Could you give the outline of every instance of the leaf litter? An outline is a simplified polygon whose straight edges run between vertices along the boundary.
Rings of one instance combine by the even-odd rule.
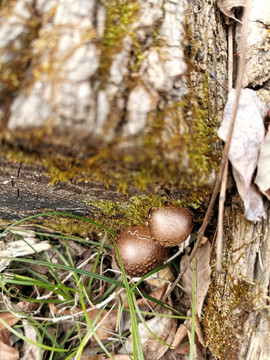
[[[0,326],[0,359],[4,359],[17,360],[19,359],[19,352],[17,348],[13,346],[11,346],[10,335],[11,335],[10,330],[9,331],[1,321]],[[12,313],[3,312],[1,313],[0,314],[0,318],[6,323],[10,326],[12,326],[16,324],[19,320],[20,319],[12,314]]]
[[[264,121],[268,108],[258,97],[255,91],[248,89],[242,89],[241,93],[232,137],[228,156],[233,168],[233,175],[237,186],[238,192],[244,203],[245,212],[245,216],[247,220],[256,222],[266,218],[266,214],[262,196],[253,183],[253,178],[259,156],[260,146],[264,139],[265,134]],[[229,94],[228,100],[225,106],[222,122],[217,135],[226,142],[228,133],[231,116],[236,94],[236,90],[232,89]]]
[[[202,309],[205,297],[209,288],[211,271],[210,264],[210,243],[211,242],[207,241],[199,247],[194,257],[193,262],[189,266],[182,278],[182,285],[184,290],[189,296],[192,302],[192,297],[195,296],[195,305],[196,313],[200,319],[202,311]],[[189,259],[189,255],[185,254],[181,260],[181,267],[186,265],[185,264]],[[193,285],[195,290],[195,294],[193,294]]]
[[[270,125],[268,128],[268,132],[260,148],[260,157],[259,157],[257,173],[255,180],[256,185],[257,185],[262,193],[269,199],[270,199]]]

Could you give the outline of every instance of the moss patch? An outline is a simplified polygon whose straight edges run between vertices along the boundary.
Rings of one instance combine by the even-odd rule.
[[[125,36],[129,35],[134,39],[130,26],[136,19],[136,15],[139,9],[139,4],[137,0],[125,1],[127,0],[113,0],[106,2],[106,9],[107,13],[104,36],[102,42],[101,46],[101,50],[99,74],[102,79],[105,80],[110,68],[112,61],[113,55],[120,52],[122,47],[122,41]],[[138,48],[138,44],[134,42],[136,48]],[[138,53],[138,50],[135,52]]]
[[[36,38],[40,26],[40,22],[37,14],[33,11],[30,19],[24,24],[24,31],[14,41],[9,43],[5,49],[9,55],[10,58],[8,62],[2,63],[0,69],[0,81],[3,85],[5,89],[1,91],[0,97],[0,101],[8,105],[9,105],[10,98],[21,85],[25,77],[27,68],[31,60],[32,56],[31,41]],[[10,16],[10,13],[17,2],[11,1],[6,4],[5,0],[0,8],[3,23],[6,17]],[[18,40],[20,44],[18,49]]]
[[[249,313],[252,309],[252,302],[251,285],[245,282],[234,279],[227,275],[225,281],[220,281],[218,285],[216,278],[215,280],[216,273],[213,273],[207,300],[207,304],[204,309],[204,313],[202,322],[204,327],[207,345],[215,359],[224,360],[229,359],[237,359],[239,354],[239,334],[243,333],[243,326],[247,318]]]
[[[126,202],[121,202],[99,201],[91,202],[90,205],[99,209],[95,219],[98,223],[99,222],[113,230],[118,231],[128,226],[140,225],[144,225],[148,219],[148,212],[151,207],[161,207],[170,204],[177,206],[191,207],[195,211],[199,208],[200,204],[198,198],[196,203],[192,203],[191,199],[184,198],[180,199],[174,199],[163,196],[152,194],[147,195],[139,195],[130,197]]]

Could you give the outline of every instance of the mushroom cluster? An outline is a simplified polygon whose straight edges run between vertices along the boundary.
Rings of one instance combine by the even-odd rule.
[[[141,227],[137,226],[126,228],[120,233],[116,240],[116,244],[124,267],[127,274],[133,277],[142,276],[148,272],[161,265],[166,259],[170,247],[178,246],[187,239],[191,232],[193,225],[193,221],[191,212],[184,208],[172,206],[169,205],[162,208],[151,208],[148,215],[148,226]],[[115,254],[116,261],[119,264],[117,255]]]

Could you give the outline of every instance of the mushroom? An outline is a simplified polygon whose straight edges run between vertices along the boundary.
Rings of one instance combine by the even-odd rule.
[[[149,229],[151,235],[161,246],[168,247],[173,247],[178,245],[186,240],[190,234],[192,229],[193,225],[192,215],[190,211],[185,208],[177,207],[168,205],[163,208],[151,208],[148,215]]]
[[[119,235],[116,241],[116,244],[124,267],[127,274],[133,277],[142,276],[148,272],[159,266],[163,263],[167,256],[168,250],[153,240],[150,235],[148,227],[141,227],[135,226],[133,227],[125,228]],[[118,258],[119,257],[115,256],[115,257],[119,266]]]

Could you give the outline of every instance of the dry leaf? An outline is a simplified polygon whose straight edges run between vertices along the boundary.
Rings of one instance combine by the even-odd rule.
[[[113,356],[114,360],[129,360],[132,358],[128,355],[122,355],[118,354]],[[110,360],[110,358],[106,358],[105,360]]]
[[[246,0],[217,0],[217,4],[220,10],[227,16],[239,22],[240,22],[239,20],[235,18],[234,14],[236,6],[237,7],[245,7],[246,5]]]
[[[195,307],[197,315],[200,317],[204,300],[207,293],[210,282],[211,269],[209,264],[210,262],[210,244],[208,240],[207,242],[199,247],[195,255],[193,260],[185,273],[182,278],[182,283],[184,290],[189,296],[192,300],[193,292],[193,282],[194,280],[195,298]],[[181,260],[181,267],[182,269],[189,260],[189,255],[184,255]],[[194,273],[193,270],[193,263],[194,265]]]
[[[39,358],[39,354],[40,350],[38,346],[34,345],[27,341],[24,341],[24,342],[20,350],[20,360],[38,360]],[[24,329],[24,333],[25,337],[35,342],[38,342],[38,339],[37,334],[34,328],[26,323],[27,322],[23,322]]]
[[[188,344],[184,345],[183,345],[173,350],[175,352],[179,354],[189,355],[190,351],[190,345]]]
[[[107,358],[105,354],[88,355],[91,353],[91,349],[87,349],[85,350],[84,350],[80,358],[80,360],[112,360],[109,358]],[[71,360],[76,360],[77,358],[77,356],[74,356],[69,359]]]
[[[24,301],[19,302],[13,307],[17,310],[26,313],[31,313],[35,311],[40,305],[40,304],[24,300]]]
[[[19,320],[20,319],[11,313],[9,312],[2,312],[4,313],[0,313],[0,318],[4,321],[11,327],[16,324]],[[2,323],[0,323],[0,332],[5,329],[6,329],[5,325]]]
[[[194,350],[193,357],[194,360],[205,360],[206,356],[205,352],[205,348],[200,344],[197,338],[197,336],[195,336]],[[191,331],[191,322],[189,319],[189,325],[187,325],[187,333],[189,340],[190,344],[192,340]]]
[[[174,276],[169,266],[167,266],[154,274],[155,276],[154,278],[150,277],[145,280],[148,284],[158,287],[160,287],[164,285],[164,283],[167,283],[171,281],[174,277]]]
[[[185,325],[183,324],[181,324],[178,328],[175,335],[174,339],[171,345],[173,346],[171,347],[177,347],[184,339],[187,335],[187,329]]]
[[[176,319],[168,317],[157,317],[157,316],[145,322],[147,325],[156,336],[168,344],[172,343],[175,335],[177,323]],[[143,351],[145,360],[157,360],[169,349],[167,345],[162,344],[154,338],[152,336],[141,322],[138,326]],[[125,348],[128,353],[132,354],[133,349],[133,345],[132,336],[129,336],[125,343]],[[125,352],[125,349],[120,349],[119,353]]]
[[[109,339],[107,338],[111,336],[111,333],[116,331],[117,323],[117,318],[118,310],[114,309],[110,311],[108,310],[103,310],[96,323],[95,324],[95,329],[97,326],[96,333],[97,335],[101,341],[104,340]],[[92,311],[88,311],[88,316],[91,322],[93,322],[100,311],[99,309],[93,309]],[[92,340],[95,341],[94,337]]]
[[[172,345],[177,347],[173,349],[173,351],[179,354],[189,354],[190,350],[190,344],[192,340],[191,335],[191,320],[189,319],[184,322],[184,324],[181,324],[177,330],[175,337],[175,339]],[[194,344],[194,350],[193,359],[200,360],[204,360],[206,352],[203,338],[202,330],[198,318],[196,318],[195,321],[195,335],[196,333]],[[188,345],[184,345],[184,344],[187,340],[188,337],[189,343]],[[182,342],[183,346],[179,346]]]
[[[261,192],[267,196],[269,200],[270,198],[270,126],[269,126],[267,135],[266,136],[263,143],[261,144],[260,151],[260,155],[258,163],[257,176],[256,174],[255,182],[258,186]]]
[[[19,359],[19,353],[17,348],[11,346],[10,343],[10,331],[7,329],[3,329],[5,330],[0,331],[0,359],[17,360]]]
[[[169,284],[164,284],[164,285],[160,287],[156,290],[148,294],[156,299],[161,300],[161,299],[165,293],[167,289],[168,285]],[[136,302],[138,306],[149,306],[153,307],[157,304],[155,302],[144,298],[141,298],[136,301]],[[127,301],[126,303],[127,306],[124,307],[129,307],[129,303]]]
[[[16,257],[23,256],[50,249],[50,244],[46,241],[40,242],[36,237],[34,231],[30,230],[23,230],[25,231],[16,230],[15,234],[22,236],[24,240],[6,241],[0,240],[0,272],[6,268],[9,264],[11,260],[5,259],[1,259],[1,257]],[[10,233],[5,233],[6,236]]]
[[[6,328],[4,324],[0,323],[0,359],[4,359],[17,360],[19,359],[19,354],[18,350],[10,345],[10,331]],[[19,321],[19,318],[18,318],[11,313],[7,312],[2,312],[4,313],[0,313],[0,315],[1,319],[5,321],[8,325],[12,327],[14,325]]]
[[[229,159],[232,163],[234,176],[239,194],[244,202],[245,212],[245,217],[251,221],[258,221],[262,218],[266,218],[266,214],[264,209],[262,197],[252,184],[252,178],[257,165],[259,150],[260,145],[264,138],[265,133],[263,120],[268,110],[267,106],[263,104],[257,96],[255,91],[248,89],[242,89],[240,98],[229,152]],[[232,111],[234,105],[236,90],[231,89],[224,111],[222,123],[218,131],[218,135],[222,140],[226,141],[231,119]]]

